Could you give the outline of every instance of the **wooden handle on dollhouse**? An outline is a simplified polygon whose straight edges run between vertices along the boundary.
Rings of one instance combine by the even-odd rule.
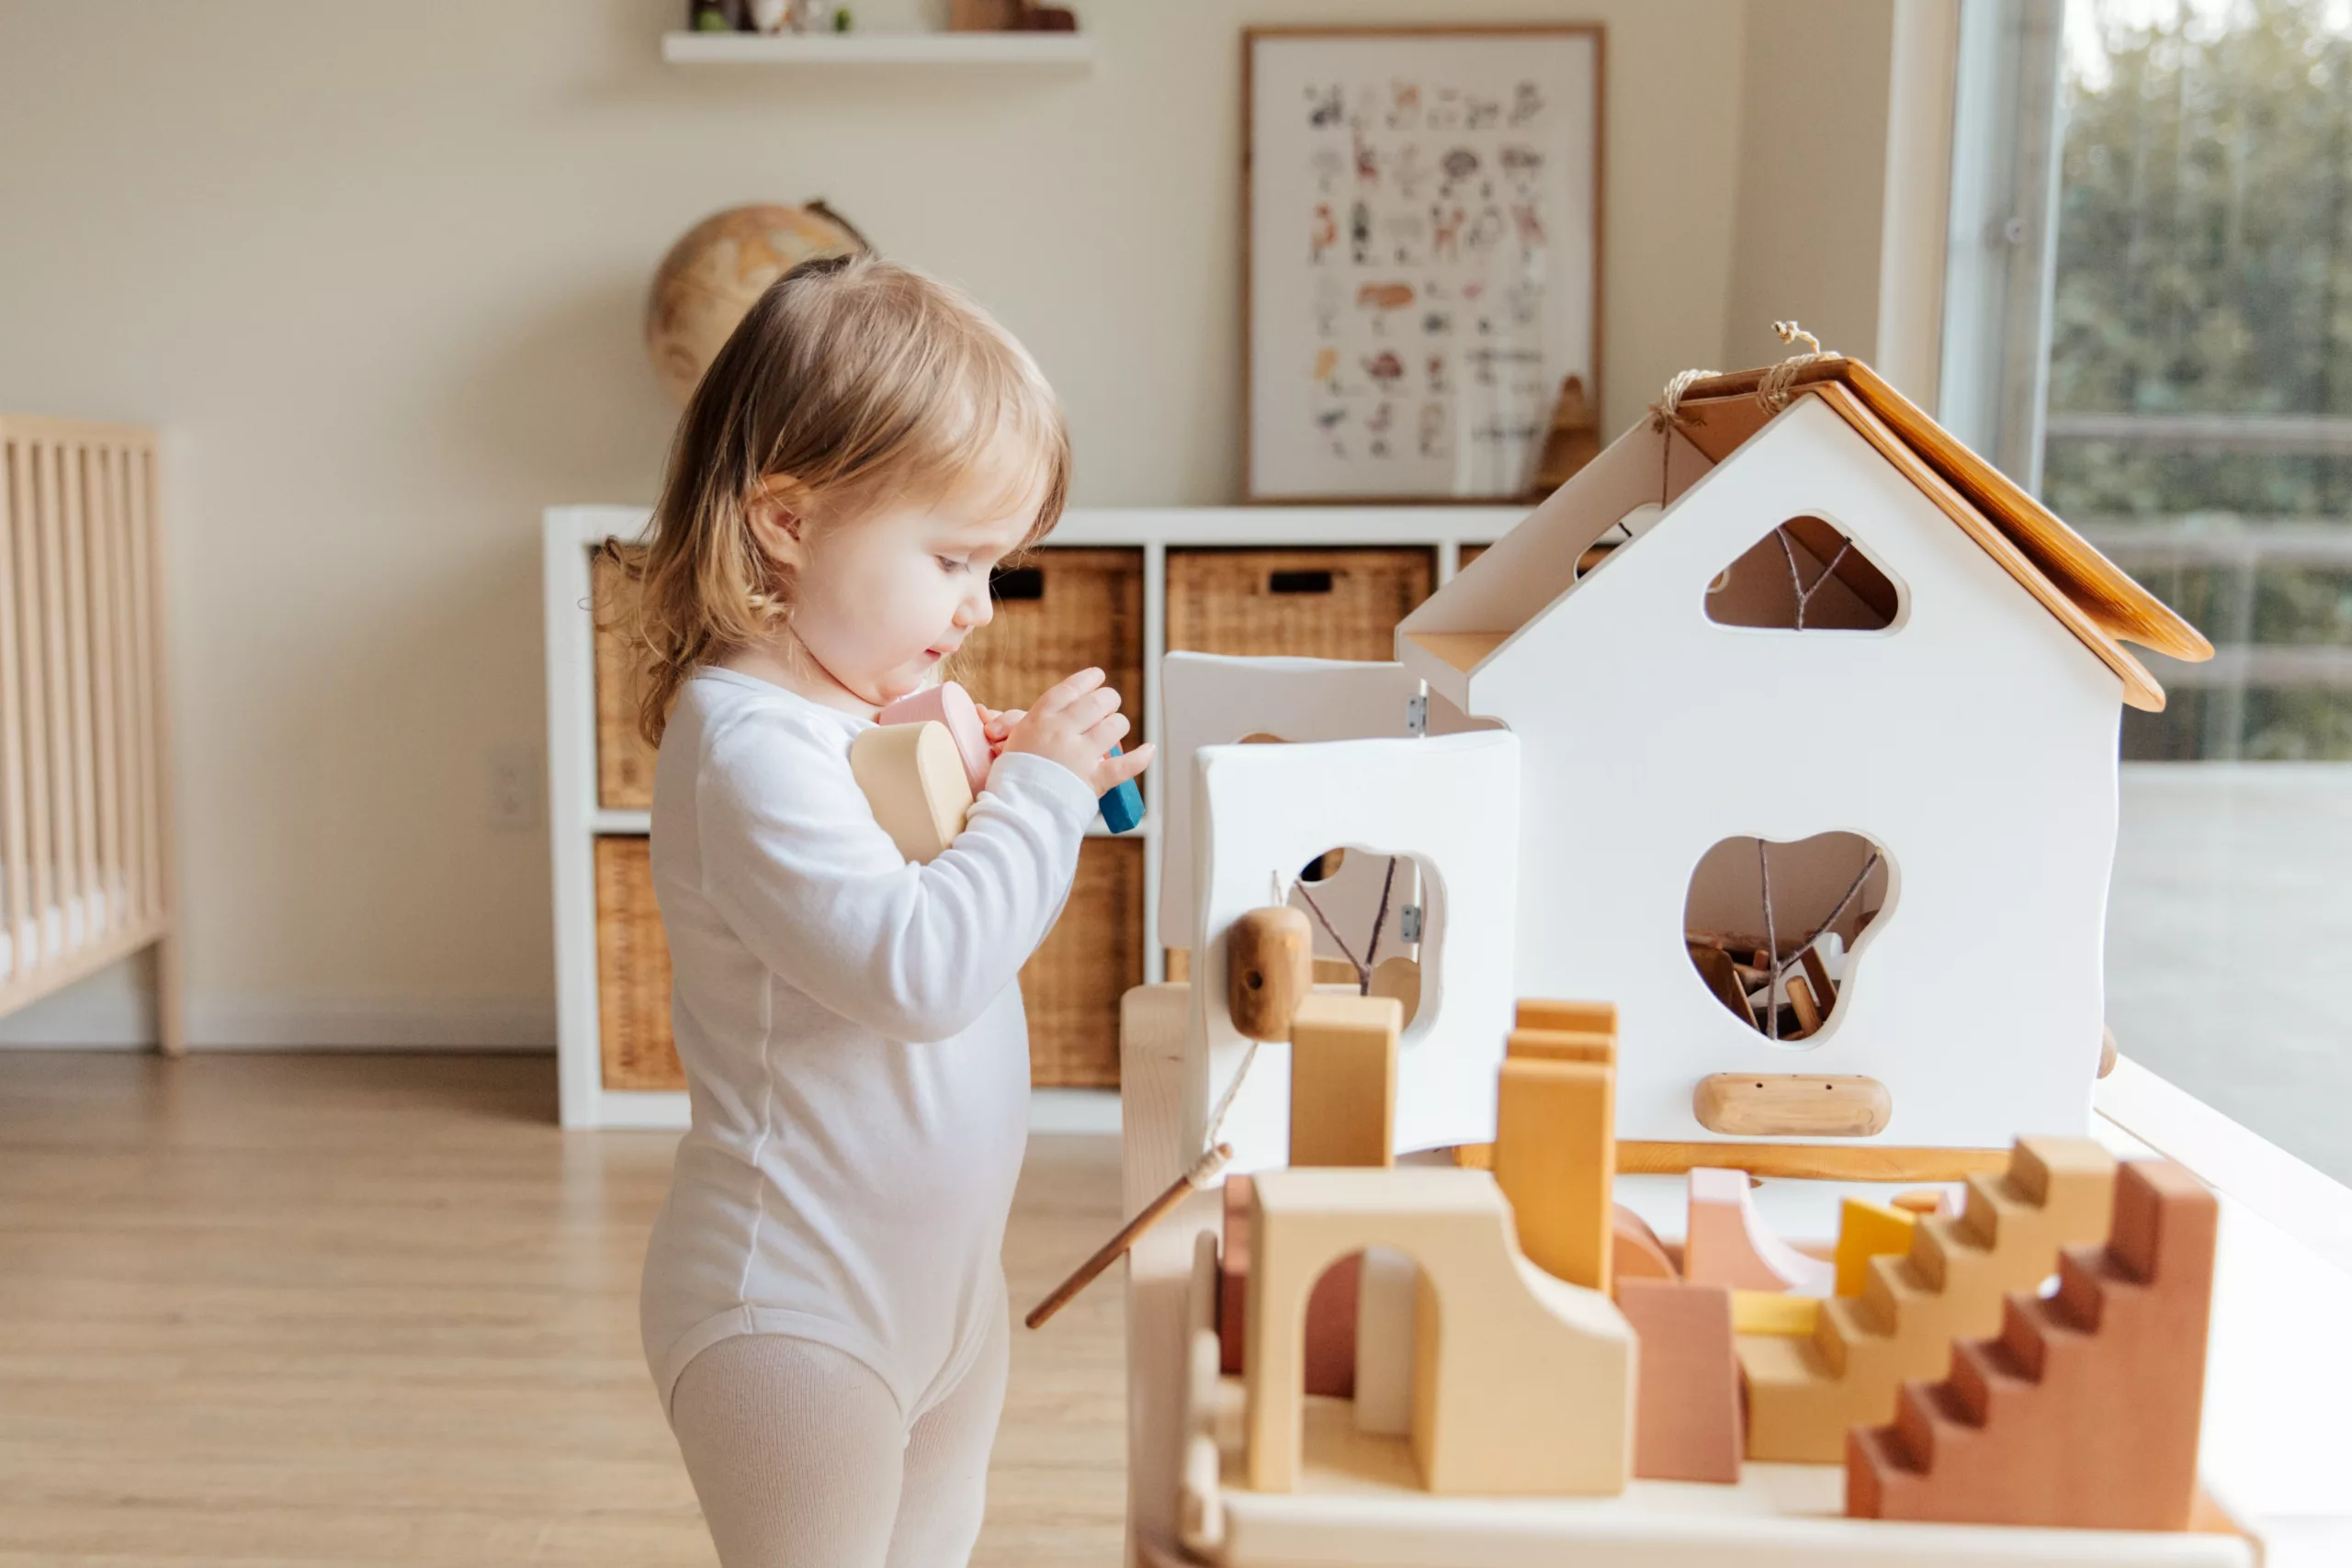
[[[1193,1191],[1204,1188],[1221,1170],[1233,1155],[1230,1144],[1219,1144],[1151,1201],[1025,1316],[1026,1328],[1037,1329],[1129,1249],[1148,1231]]]

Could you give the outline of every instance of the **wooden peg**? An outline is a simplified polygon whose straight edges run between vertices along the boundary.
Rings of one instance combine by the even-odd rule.
[[[1232,1024],[1244,1037],[1270,1043],[1284,1043],[1291,1039],[1292,1018],[1313,986],[1312,933],[1306,912],[1281,906],[1250,909],[1232,922],[1227,938],[1228,1007]]]
[[[1801,964],[1805,972],[1814,997],[1824,1014],[1834,1010],[1838,994],[1838,988],[1827,973],[1826,963],[1819,952],[1817,943],[1807,945],[1801,954]]]
[[[1789,1000],[1796,1015],[1800,1029],[1807,1035],[1820,1029],[1824,1014],[1816,1005],[1813,992],[1805,977],[1801,976],[1791,976],[1785,983]]]

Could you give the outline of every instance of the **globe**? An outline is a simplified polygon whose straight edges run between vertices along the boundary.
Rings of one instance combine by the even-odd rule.
[[[645,336],[656,374],[682,406],[722,345],[764,288],[797,263],[814,256],[865,248],[855,230],[818,201],[806,205],[756,204],[723,210],[698,222],[669,250],[655,275],[648,299]]]

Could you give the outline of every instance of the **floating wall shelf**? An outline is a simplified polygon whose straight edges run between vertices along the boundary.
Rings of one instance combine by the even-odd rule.
[[[673,65],[930,65],[1045,67],[1090,70],[1094,57],[1093,39],[1083,32],[892,32],[767,35],[745,33],[673,31],[663,34],[662,59]]]

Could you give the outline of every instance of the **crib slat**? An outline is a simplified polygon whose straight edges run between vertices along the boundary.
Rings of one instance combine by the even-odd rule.
[[[131,573],[135,613],[139,731],[142,740],[139,772],[140,814],[142,824],[142,853],[138,908],[142,919],[157,919],[165,912],[161,778],[158,754],[164,745],[157,677],[163,652],[156,614],[159,599],[153,535],[155,471],[153,451],[141,450],[131,487]]]
[[[96,870],[94,750],[88,605],[87,543],[90,530],[92,447],[78,442],[69,452],[69,503],[63,520],[62,577],[69,702],[70,773],[74,784],[75,880],[82,917],[81,942],[94,937],[92,926],[102,891]],[[75,941],[69,924],[68,942]]]
[[[122,452],[109,443],[91,449],[96,502],[90,509],[88,536],[91,671],[96,796],[97,897],[94,903],[103,904],[103,918],[94,921],[94,933],[107,933],[131,923],[124,897],[117,765],[118,699],[114,639],[114,554],[112,537],[119,513]]]
[[[20,971],[26,955],[25,924],[29,907],[26,801],[17,592],[24,577],[17,565],[19,541],[29,522],[32,506],[30,481],[31,446],[27,441],[10,440],[0,446],[0,462],[6,465],[0,478],[0,802],[4,802],[6,869],[6,928],[12,942],[11,973]]]
[[[61,442],[50,452],[56,479],[52,505],[44,520],[42,584],[51,775],[51,842],[56,897],[43,907],[44,919],[51,909],[57,910],[62,935],[64,927],[63,909],[80,892],[74,839],[74,785],[72,745],[71,680],[66,640],[67,618],[64,613],[64,558],[69,514],[76,504],[76,468],[70,446]],[[42,957],[49,957],[44,941]]]
[[[38,481],[36,510],[20,534],[18,600],[25,661],[27,771],[30,840],[28,851],[33,897],[26,911],[25,941],[20,942],[14,969],[19,976],[40,967],[45,913],[55,902],[51,782],[48,660],[41,555],[56,506],[55,444],[42,440],[32,446]]]
[[[131,534],[135,525],[133,496],[138,480],[140,456],[137,447],[125,447],[118,473],[119,502],[113,529],[112,595],[115,605],[115,665],[119,675],[118,728],[119,737],[119,785],[122,849],[119,871],[126,918],[144,922],[142,861],[147,828],[141,816],[138,776],[146,739],[138,708],[136,636],[139,615],[131,577]]]
[[[153,721],[149,731],[153,795],[157,874],[154,910],[159,1044],[165,1055],[179,1056],[187,1050],[186,944],[175,924],[178,888],[171,768],[173,725],[166,668],[169,647],[159,453],[152,433],[143,439],[140,513],[152,563],[150,592],[141,601],[139,621],[150,630],[153,650],[145,670],[153,690]]]

